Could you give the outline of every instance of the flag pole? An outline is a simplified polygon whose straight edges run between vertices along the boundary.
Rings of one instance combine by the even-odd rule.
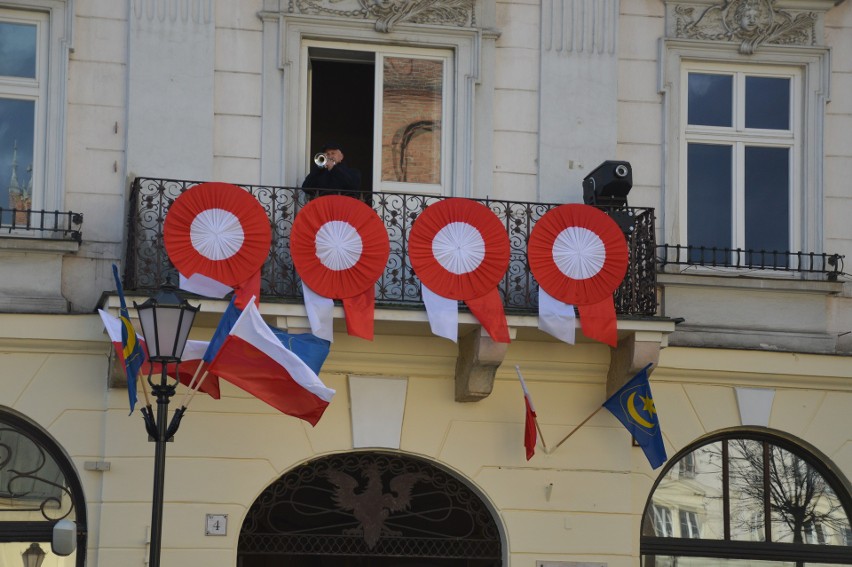
[[[599,406],[595,411],[586,418],[566,435],[559,443],[554,446],[553,451],[557,449],[569,438],[586,423],[600,411],[604,406]]]
[[[200,387],[200,383],[196,385],[196,381],[201,370],[203,365],[203,360],[204,359],[200,360],[193,376],[190,382],[187,386],[189,390],[185,394],[181,402],[180,406],[185,408],[188,404],[188,397],[190,397],[190,393],[193,389],[193,387]]]
[[[208,375],[208,371],[206,369],[198,383],[185,395],[185,402],[186,403],[182,402],[182,407],[187,409],[193,398],[202,385],[204,381]],[[186,399],[187,395],[189,399]],[[199,364],[200,369],[201,364]]]
[[[144,397],[145,398],[146,406],[150,407],[151,403],[148,394],[147,388],[145,384],[146,380],[142,379],[142,374],[141,372],[137,374],[137,381],[141,384]]]
[[[538,433],[538,437],[541,441],[545,454],[550,454],[548,449],[540,426],[535,411],[534,407],[532,407],[533,414],[533,419]],[[521,373],[519,365],[515,365],[516,371],[520,380],[524,393],[526,397],[529,401],[532,406],[532,401],[528,391],[526,385],[525,381]]]

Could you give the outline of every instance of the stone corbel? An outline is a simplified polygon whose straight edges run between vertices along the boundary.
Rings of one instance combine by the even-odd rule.
[[[496,371],[502,363],[508,350],[509,344],[495,342],[479,325],[475,330],[459,338],[459,352],[456,365],[455,382],[455,402],[469,402],[483,400],[492,392]],[[510,328],[510,336],[514,335],[514,329]]]
[[[607,379],[607,399],[640,371],[649,364],[654,364],[648,371],[649,377],[659,361],[660,350],[666,346],[666,335],[660,332],[639,332],[632,333],[618,341],[618,346],[611,350],[611,359]]]

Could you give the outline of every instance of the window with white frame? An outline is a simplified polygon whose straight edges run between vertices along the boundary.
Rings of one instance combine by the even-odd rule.
[[[778,265],[778,259],[773,253],[794,251],[797,234],[795,207],[800,188],[795,174],[799,167],[798,150],[800,143],[799,111],[800,72],[794,67],[737,66],[702,63],[686,63],[682,70],[682,109],[681,186],[685,188],[682,211],[686,219],[686,243],[692,247],[691,261],[705,263],[725,263],[737,249],[746,251],[738,263]]]
[[[679,510],[680,533],[680,537],[685,538],[691,538],[695,539],[700,537],[699,531],[697,514],[693,511],[683,510]]]
[[[313,166],[313,157],[329,139],[342,144],[345,163],[361,171],[361,190],[433,194],[472,197],[480,180],[489,179],[493,171],[493,158],[489,136],[492,118],[493,74],[481,72],[480,63],[491,61],[497,35],[465,24],[461,26],[446,14],[437,18],[448,25],[418,25],[402,23],[384,32],[382,26],[366,26],[359,17],[317,18],[297,12],[264,13],[264,35],[271,49],[264,49],[260,169],[262,182],[272,184],[301,185]]]
[[[26,226],[24,210],[60,210],[63,203],[64,110],[68,55],[71,44],[71,24],[65,0],[3,0],[0,10],[0,206],[4,211],[0,221],[4,225]]]
[[[655,504],[652,507],[654,531],[655,535],[659,537],[673,537],[673,530],[671,512],[669,508]]]
[[[453,53],[447,50],[306,41],[304,45],[308,99],[306,123],[310,157],[331,139],[342,146],[345,162],[362,173],[362,190],[444,194],[449,183],[449,145],[453,112],[449,93],[453,92]],[[341,97],[341,85],[345,86],[346,95]]]
[[[4,210],[3,223],[10,223],[13,215],[9,210],[30,210],[41,200],[43,179],[43,153],[41,149],[44,139],[46,79],[47,67],[46,63],[47,15],[35,12],[0,10],[0,205]]]
[[[667,258],[674,263],[790,270],[808,269],[808,260],[796,253],[824,253],[823,170],[825,105],[829,94],[828,50],[823,48],[764,44],[748,55],[738,51],[736,43],[672,38],[663,41],[661,56],[660,90],[664,93],[665,138],[662,225],[666,245],[678,245],[669,249]]]

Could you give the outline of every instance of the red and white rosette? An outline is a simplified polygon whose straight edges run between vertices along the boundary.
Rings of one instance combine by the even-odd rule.
[[[182,288],[204,295],[222,297],[233,288],[259,297],[260,271],[269,254],[271,239],[270,224],[264,209],[250,193],[234,185],[216,182],[208,182],[191,187],[176,198],[170,207],[164,221],[164,240],[167,254],[181,275]]]
[[[332,322],[333,299],[342,299],[348,334],[372,340],[374,324],[374,285],[386,267],[389,254],[389,242],[387,232],[381,220],[369,206],[351,197],[329,195],[311,201],[296,215],[291,234],[291,252],[296,269],[302,279],[306,308],[314,335],[333,341]]]
[[[458,326],[458,300],[464,301],[494,341],[510,343],[507,324],[501,298],[497,286],[507,270],[509,259],[509,238],[499,219],[488,207],[471,200],[460,198],[449,198],[431,205],[415,220],[409,236],[409,257],[414,271],[421,281],[422,293],[433,333],[457,342]]]
[[[539,328],[569,343],[574,343],[574,327],[573,304],[577,306],[584,335],[615,347],[617,343],[617,326],[613,295],[623,280],[628,262],[627,245],[622,231],[614,221],[599,209],[587,205],[565,204],[550,210],[536,224],[528,241],[528,257],[531,271],[539,284]]]

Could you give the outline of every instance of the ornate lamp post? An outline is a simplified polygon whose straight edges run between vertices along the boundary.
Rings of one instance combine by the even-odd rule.
[[[46,554],[40,547],[38,543],[31,543],[30,547],[25,550],[22,554],[22,559],[24,567],[41,567]]]
[[[196,314],[199,308],[191,306],[170,289],[165,289],[139,306],[135,303],[148,351],[148,357],[151,362],[160,364],[161,368],[159,382],[152,379],[153,372],[149,373],[147,380],[157,401],[156,420],[148,406],[141,410],[145,423],[146,430],[155,443],[155,456],[149,567],[159,567],[160,560],[163,510],[166,443],[177,431],[185,408],[180,408],[173,414],[170,424],[166,425],[170,398],[174,395],[178,380],[170,381],[167,374],[168,364],[179,362]]]

